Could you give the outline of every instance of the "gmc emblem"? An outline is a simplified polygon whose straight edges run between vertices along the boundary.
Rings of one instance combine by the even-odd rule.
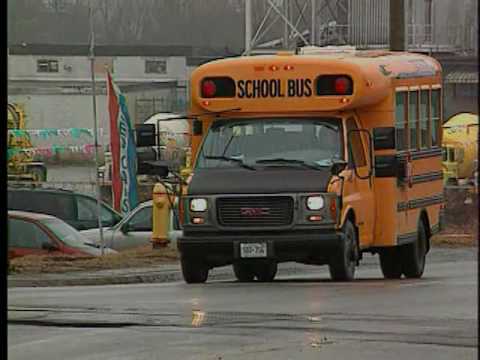
[[[268,208],[257,208],[250,207],[246,208],[240,208],[240,214],[244,216],[248,216],[252,217],[265,215],[269,215],[270,211],[270,209]]]

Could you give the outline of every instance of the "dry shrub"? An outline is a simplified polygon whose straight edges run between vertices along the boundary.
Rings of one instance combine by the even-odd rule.
[[[102,257],[72,256],[68,255],[50,256],[42,256],[32,255],[16,258],[11,260],[10,265],[14,267],[16,273],[58,273],[76,271],[90,271],[112,269],[148,267],[168,263],[175,263],[178,259],[178,254],[176,250],[171,248],[157,249],[152,249],[151,246],[147,246],[121,252],[117,254],[109,254]]]

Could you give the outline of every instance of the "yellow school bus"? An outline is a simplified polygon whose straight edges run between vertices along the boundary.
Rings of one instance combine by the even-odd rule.
[[[460,113],[453,116],[443,124],[442,149],[443,147],[443,161],[444,183],[448,184],[452,183],[457,184],[462,181],[468,182],[474,180],[475,174],[477,168],[475,161],[478,157],[478,127],[479,123],[477,114],[469,113]]]
[[[191,75],[191,102],[190,107],[193,169],[180,203],[182,234],[177,241],[184,278],[187,283],[206,282],[210,268],[232,264],[238,281],[273,281],[278,263],[292,261],[307,264],[328,265],[332,280],[351,281],[364,252],[378,253],[384,278],[419,278],[423,274],[431,237],[440,227],[440,209],[443,199],[441,134],[442,114],[442,68],[436,60],[423,55],[399,52],[311,48],[304,48],[296,52],[280,52],[275,55],[230,58],[210,62],[197,68]]]

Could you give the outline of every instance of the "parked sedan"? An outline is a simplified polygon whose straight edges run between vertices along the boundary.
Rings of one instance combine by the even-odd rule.
[[[113,227],[105,228],[103,230],[103,234],[105,245],[115,250],[124,250],[149,244],[151,243],[152,229],[152,200],[141,204],[137,207],[121,221]],[[100,246],[100,232],[98,228],[82,231],[81,233],[91,241]]]
[[[96,256],[101,255],[101,250],[87,238],[65,222],[51,215],[19,211],[8,211],[8,257],[11,258],[28,255],[54,255],[65,254],[83,256]],[[107,249],[107,253],[115,253],[115,250]]]
[[[153,222],[152,213],[153,202],[151,200],[141,204],[137,207],[121,221],[116,225],[110,228],[104,228],[103,233],[105,245],[110,248],[119,251],[141,246],[151,244]],[[171,212],[169,233],[168,231],[168,237],[174,246],[180,230],[174,227],[174,221],[173,212]],[[100,246],[100,239],[99,228],[82,231],[81,233],[87,237],[96,244]]]

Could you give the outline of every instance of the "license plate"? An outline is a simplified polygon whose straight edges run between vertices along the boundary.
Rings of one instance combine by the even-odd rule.
[[[265,243],[241,243],[240,246],[240,254],[241,258],[258,258],[267,257],[267,244]]]

